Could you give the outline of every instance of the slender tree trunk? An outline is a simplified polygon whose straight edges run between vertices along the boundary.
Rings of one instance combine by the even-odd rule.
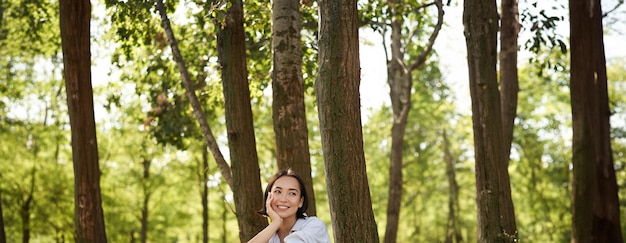
[[[22,242],[24,243],[28,243],[30,239],[30,232],[31,226],[30,221],[31,215],[31,206],[33,198],[33,195],[31,191],[28,196],[24,202],[22,204],[20,210],[20,214],[22,222]]]
[[[6,236],[4,224],[4,219],[2,209],[2,199],[1,194],[2,196],[2,190],[0,190],[0,243],[6,243]]]
[[[621,231],[618,193],[610,140],[610,114],[608,100],[605,54],[603,40],[601,0],[596,0],[590,1],[570,1],[569,6],[570,11],[571,57],[571,79],[570,88],[572,104],[573,134],[573,203],[572,242],[623,242],[623,237]]]
[[[404,20],[400,9],[401,5],[399,0],[390,0],[389,4],[392,10],[391,37],[391,59],[387,63],[388,83],[390,87],[390,97],[392,105],[393,117],[393,122],[391,134],[392,138],[391,147],[389,177],[389,193],[387,209],[387,220],[384,239],[384,243],[396,243],[399,219],[403,190],[403,175],[402,168],[403,160],[404,138],[408,116],[411,106],[411,99],[412,79],[410,70],[408,70],[404,61],[404,46],[402,42],[403,35],[402,32]]]
[[[446,130],[443,131],[444,153],[444,157],[446,164],[446,172],[448,180],[449,190],[448,211],[448,221],[445,242],[447,243],[451,243],[455,242],[458,243],[463,241],[461,233],[458,227],[458,214],[459,210],[458,197],[459,186],[456,180],[456,175],[455,162],[450,149],[449,141]]]
[[[91,83],[90,29],[91,11],[91,4],[89,0],[60,0],[60,22],[65,81],[72,138],[72,154],[74,169],[75,187],[74,191],[75,201],[76,241],[80,243],[87,242],[95,242],[102,243],[107,242],[102,208],[101,204],[100,175],[93,102],[93,93]]]
[[[500,96],[502,123],[503,151],[504,160],[502,161],[499,180],[501,190],[499,195],[501,222],[503,229],[510,234],[517,234],[514,207],[511,194],[510,179],[508,172],[509,161],[514,129],[514,123],[516,116],[519,87],[517,64],[518,36],[520,25],[518,21],[519,16],[517,0],[501,0],[502,15],[500,41],[501,39],[500,60]]]
[[[203,243],[208,243],[209,239],[209,233],[208,235],[209,225],[209,208],[208,204],[209,196],[209,191],[208,182],[209,178],[208,151],[208,147],[204,145],[202,152],[202,164],[200,174],[200,180],[202,184],[201,189],[202,218],[202,227]]]
[[[195,90],[185,63],[179,50],[177,41],[172,30],[166,10],[162,0],[156,0],[156,7],[161,17],[163,27],[172,51],[173,58],[176,63],[186,90],[186,95],[190,101],[194,115],[198,121],[203,134],[204,139],[212,153],[213,156],[221,172],[221,174],[231,189],[234,189],[231,169],[222,154],[204,113],[202,107],[196,94],[195,95]]]
[[[520,26],[517,0],[501,0],[502,15],[500,31],[500,58],[499,62],[500,66],[500,88],[502,116],[503,141],[504,141],[506,157],[506,164],[508,165],[514,128],[514,123],[516,116],[519,88],[518,71],[517,67],[518,37]]]
[[[304,86],[302,74],[302,47],[300,33],[300,2],[291,0],[274,0],[272,4],[272,40],[273,62],[272,76],[273,102],[273,118],[276,146],[276,151],[278,167],[282,169],[292,168],[303,177],[309,200],[307,215],[316,215],[315,197],[311,173],[311,166],[308,139],[308,132],[304,100]]]
[[[143,183],[142,184],[144,192],[143,196],[143,200],[141,214],[141,222],[140,243],[146,243],[148,234],[149,226],[149,203],[151,195],[151,190],[149,181],[150,179],[150,172],[151,160],[148,158],[144,158],[142,162],[143,164],[143,175],[142,179]]]
[[[389,178],[389,195],[387,209],[387,221],[384,240],[385,243],[395,243],[397,240],[397,235],[403,191],[403,174],[402,170],[403,164],[404,138],[409,114],[411,107],[412,77],[412,72],[423,65],[431,51],[443,23],[443,5],[441,0],[434,1],[438,11],[438,21],[426,47],[424,51],[421,53],[409,64],[405,63],[406,47],[403,43],[404,36],[402,32],[404,25],[404,18],[402,14],[404,3],[400,0],[390,0],[389,3],[392,13],[391,34],[391,58],[387,64],[388,82],[390,89],[390,99],[392,104],[393,118],[393,122],[391,134],[392,138],[391,148]]]
[[[256,211],[262,208],[263,199],[253,123],[247,73],[245,40],[243,18],[243,0],[231,0],[225,14],[225,23],[220,25],[217,38],[218,56],[222,71],[222,78],[225,106],[226,121],[233,179],[233,191],[237,217],[239,224],[239,234],[241,242],[246,242],[264,228],[267,224],[267,219],[257,215]]]
[[[504,224],[503,220],[514,220],[514,216],[508,219],[500,219],[509,215],[501,215],[501,207],[508,207],[513,208],[512,201],[500,201],[501,194],[506,187],[510,187],[508,180],[508,171],[505,165],[500,102],[496,72],[497,55],[496,51],[498,26],[498,15],[495,1],[471,0],[465,0],[464,6],[463,22],[465,27],[465,34],[467,46],[468,63],[474,137],[475,168],[478,220],[477,224],[478,234],[478,242],[516,242],[516,228],[510,228],[508,224]]]
[[[360,78],[357,0],[319,0],[320,23],[319,42],[319,73],[315,85],[325,166],[326,181],[335,242],[379,242],[376,223],[374,219],[364,157],[359,92]]]

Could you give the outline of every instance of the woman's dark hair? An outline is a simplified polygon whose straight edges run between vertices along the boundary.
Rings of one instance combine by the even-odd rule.
[[[263,206],[262,210],[259,210],[257,213],[264,216],[268,216],[267,214],[266,203],[268,196],[276,180],[284,176],[289,176],[294,178],[299,182],[300,188],[301,198],[303,198],[303,202],[302,207],[298,208],[296,215],[297,218],[304,218],[306,217],[305,213],[307,209],[308,205],[308,197],[307,192],[304,185],[304,182],[301,176],[291,169],[286,170],[281,170],[274,175],[269,181],[266,187],[264,195]]]

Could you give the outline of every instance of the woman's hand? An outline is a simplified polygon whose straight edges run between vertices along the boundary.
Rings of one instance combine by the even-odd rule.
[[[281,223],[283,219],[275,212],[273,208],[272,203],[274,199],[272,193],[270,193],[272,192],[268,193],[268,197],[266,201],[266,210],[268,215],[272,221],[273,222]]]

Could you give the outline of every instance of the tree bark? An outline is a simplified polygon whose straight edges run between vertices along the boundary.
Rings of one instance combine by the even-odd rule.
[[[500,41],[500,96],[502,123],[503,154],[504,159],[500,165],[502,172],[499,177],[500,189],[499,199],[501,208],[501,223],[505,231],[510,232],[516,232],[516,225],[514,207],[512,200],[509,174],[508,173],[508,168],[510,157],[510,152],[513,138],[515,117],[516,118],[519,87],[517,64],[518,36],[520,25],[518,21],[519,16],[517,0],[501,0],[501,6],[502,12]]]
[[[572,228],[572,242],[623,242],[623,237],[621,232],[618,193],[610,140],[610,114],[608,100],[605,54],[603,40],[601,0],[569,1],[570,20],[571,64],[570,88],[572,105],[573,133],[573,172],[572,187],[573,193],[572,212],[573,217]]]
[[[253,123],[248,82],[246,60],[246,51],[243,18],[243,2],[239,0],[231,0],[225,15],[225,23],[219,25],[217,40],[218,50],[218,57],[222,70],[222,80],[225,104],[225,114],[233,178],[233,191],[237,217],[239,224],[239,234],[242,242],[246,242],[264,228],[267,224],[267,219],[258,216],[255,212],[263,207],[263,199]]]
[[[273,120],[275,136],[277,162],[279,169],[293,168],[303,178],[309,201],[307,215],[316,215],[315,197],[311,173],[311,166],[308,139],[308,132],[304,100],[304,86],[302,72],[302,48],[300,32],[301,28],[300,19],[300,1],[286,0],[274,0],[272,4],[272,41],[273,61],[272,78],[273,100]]]
[[[425,49],[418,57],[409,64],[405,63],[406,47],[403,43],[404,36],[402,30],[404,28],[404,18],[402,14],[404,7],[403,1],[399,0],[390,0],[389,3],[392,13],[391,34],[391,58],[387,63],[388,82],[390,89],[390,99],[392,104],[393,122],[391,134],[392,138],[391,148],[389,178],[389,195],[387,209],[387,221],[385,233],[384,242],[389,243],[395,243],[397,240],[397,235],[403,191],[403,174],[402,169],[403,165],[404,137],[409,114],[411,107],[412,77],[412,72],[423,65],[431,51],[443,23],[443,6],[441,0],[436,0],[435,3],[438,9],[438,21]]]
[[[502,120],[496,71],[497,55],[496,50],[497,46],[498,16],[495,1],[467,0],[464,4],[463,22],[465,27],[471,99],[472,103],[472,116],[474,136],[475,169],[477,201],[477,215],[478,242],[515,242],[517,233],[515,227],[511,228],[509,224],[505,224],[505,220],[514,220],[514,216],[506,215],[501,215],[501,207],[508,207],[513,208],[512,201],[500,201],[501,193],[505,190],[510,190],[508,171],[505,165],[505,159],[502,131]],[[508,218],[501,221],[502,216]]]
[[[514,123],[516,116],[518,98],[519,86],[517,63],[518,43],[518,34],[520,28],[518,6],[517,0],[501,0],[502,15],[500,31],[500,66],[500,92],[501,98],[503,139],[505,147],[506,158],[506,164],[508,165],[514,128]]]
[[[72,153],[74,169],[75,186],[74,190],[75,204],[76,241],[80,243],[85,242],[107,242],[102,208],[101,204],[100,173],[93,102],[93,94],[91,82],[90,26],[91,14],[91,5],[89,0],[60,0],[60,21],[65,83],[72,138]]]
[[[379,242],[376,223],[373,215],[364,154],[359,92],[360,78],[357,0],[319,0],[320,23],[319,38],[319,73],[315,84],[323,152],[325,161],[325,171],[330,209],[335,242]]]

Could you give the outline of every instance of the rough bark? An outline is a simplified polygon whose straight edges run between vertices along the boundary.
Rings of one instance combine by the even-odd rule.
[[[304,181],[309,201],[307,215],[316,215],[315,197],[311,173],[311,166],[308,139],[308,132],[304,100],[304,86],[302,72],[302,47],[300,33],[301,28],[300,19],[300,1],[286,0],[274,0],[272,4],[272,43],[273,59],[272,78],[273,100],[273,120],[275,136],[277,163],[279,169],[291,168],[300,174]]]
[[[363,146],[362,126],[361,122],[359,89],[360,81],[358,21],[356,0],[320,0],[319,5],[320,24],[319,37],[319,74],[315,84],[323,152],[325,161],[325,171],[328,195],[335,242],[379,242],[377,229],[372,210],[370,193],[368,184]]]
[[[401,8],[403,5],[401,0],[390,0],[389,3],[392,13],[391,34],[391,58],[387,64],[388,82],[390,89],[390,97],[392,105],[393,117],[393,122],[391,134],[392,138],[390,159],[389,186],[389,195],[387,209],[387,221],[384,242],[389,243],[393,243],[397,241],[397,235],[403,190],[403,174],[402,170],[403,164],[404,137],[409,113],[411,106],[412,76],[412,72],[424,64],[427,56],[431,53],[433,46],[443,22],[443,6],[440,0],[435,1],[438,11],[438,21],[425,49],[417,58],[409,63],[405,63],[406,47],[403,43],[405,37],[402,32],[404,25],[404,21]]]
[[[603,41],[602,14],[600,0],[589,1],[569,1],[570,17],[571,66],[570,87],[572,105],[573,133],[573,165],[572,242],[623,242],[620,223],[618,193],[610,140],[610,114],[608,100],[605,53]]]
[[[260,217],[255,213],[263,206],[263,200],[255,138],[248,82],[246,60],[246,51],[243,18],[243,2],[239,0],[230,0],[230,7],[226,10],[224,22],[219,29],[217,37],[218,57],[222,70],[222,80],[225,104],[225,115],[230,154],[233,179],[233,191],[237,218],[239,223],[239,234],[241,242],[246,242],[259,232],[267,225],[267,219]]]
[[[500,219],[509,215],[501,215],[501,207],[508,207],[513,208],[512,201],[499,201],[504,187],[510,187],[508,173],[504,161],[505,156],[504,151],[502,131],[502,120],[496,70],[497,56],[496,51],[497,47],[498,15],[495,1],[467,0],[464,4],[463,22],[465,27],[470,87],[470,92],[472,104],[472,117],[474,136],[475,167],[477,206],[477,218],[478,242],[516,242],[516,228],[509,228],[509,224],[504,224]],[[513,216],[510,220],[515,220]]]
[[[74,169],[75,220],[76,226],[76,242],[107,242],[102,207],[101,204],[100,175],[93,102],[93,94],[91,82],[90,26],[91,14],[91,5],[89,0],[60,0],[60,22],[65,82],[72,140],[72,154]]]

